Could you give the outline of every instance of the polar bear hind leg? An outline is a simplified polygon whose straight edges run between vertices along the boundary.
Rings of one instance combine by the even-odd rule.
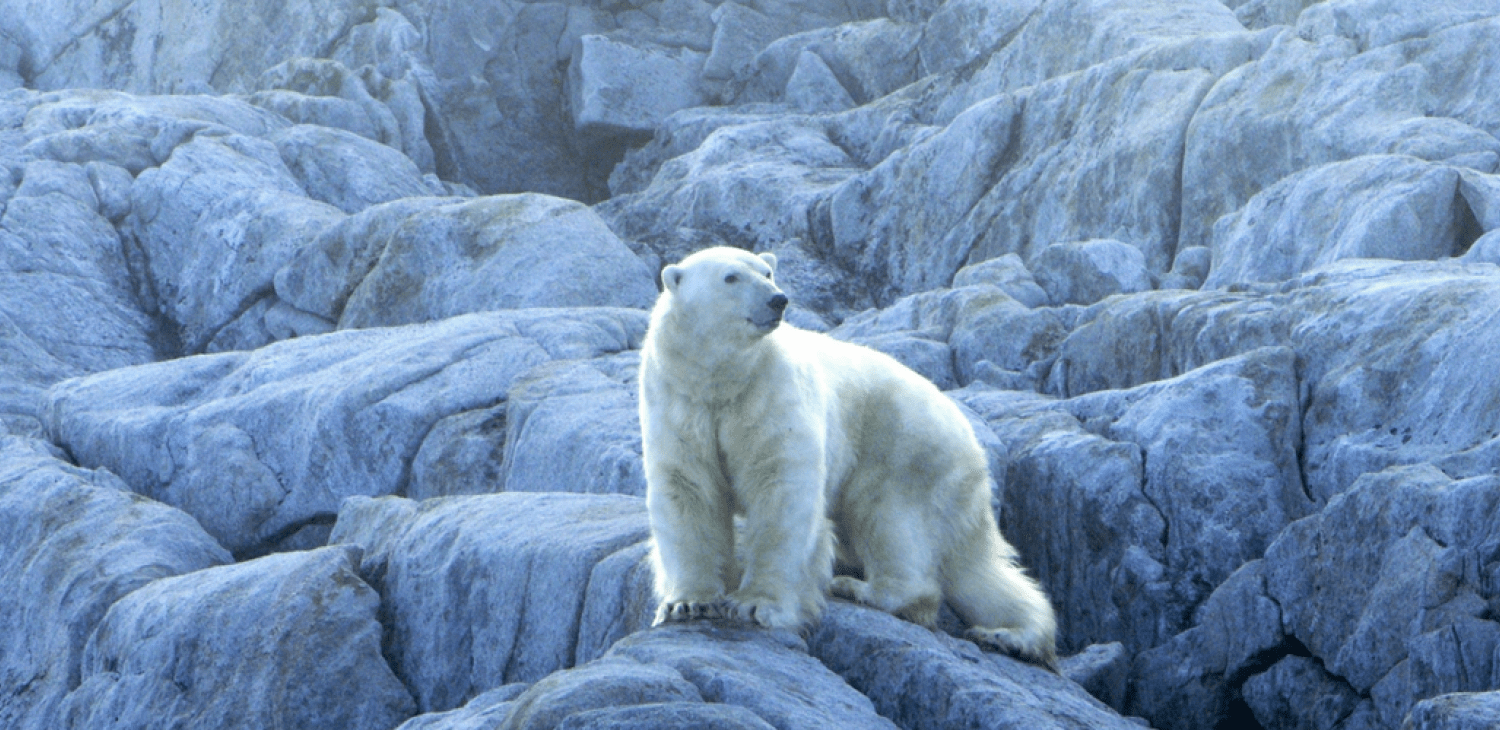
[[[965,637],[981,646],[1041,663],[1056,672],[1058,666],[1055,650],[1055,617],[1046,597],[1036,582],[1025,574],[1015,561],[1016,553],[992,525],[976,525],[965,540],[960,540],[945,561],[943,572],[944,594],[955,610],[970,627]]]
[[[937,579],[939,572],[939,549],[933,542],[930,525],[924,523],[921,510],[916,508],[880,509],[883,504],[856,507],[862,514],[850,514],[843,537],[855,563],[864,571],[865,581],[847,575],[835,577],[830,588],[833,595],[876,608],[929,628],[935,628],[942,601],[941,587]]]

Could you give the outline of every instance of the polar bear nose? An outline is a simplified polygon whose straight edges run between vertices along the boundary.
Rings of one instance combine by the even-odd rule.
[[[785,309],[789,302],[788,297],[782,293],[778,293],[769,300],[768,305],[776,314],[781,314]]]

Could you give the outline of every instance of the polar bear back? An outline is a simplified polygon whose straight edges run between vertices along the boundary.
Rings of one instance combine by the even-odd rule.
[[[825,401],[830,486],[836,495],[842,485],[863,475],[898,482],[890,486],[910,490],[913,496],[931,495],[934,485],[960,475],[965,479],[982,478],[987,466],[985,455],[961,410],[931,382],[889,356],[869,348],[788,326],[769,335],[798,377],[802,388],[831,395]]]

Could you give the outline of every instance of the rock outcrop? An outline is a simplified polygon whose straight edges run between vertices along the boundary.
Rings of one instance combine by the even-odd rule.
[[[206,727],[447,728],[1201,727],[1364,729],[1493,727],[1500,702],[1500,104],[1500,1],[1478,0],[677,0],[578,2],[0,0],[0,650],[0,726],[22,728]],[[990,456],[998,521],[1057,606],[1062,674],[977,650],[948,612],[938,633],[839,600],[802,636],[712,621],[655,628],[635,379],[658,271],[694,249],[725,244],[777,254],[790,322],[884,351],[931,379],[960,404]]]

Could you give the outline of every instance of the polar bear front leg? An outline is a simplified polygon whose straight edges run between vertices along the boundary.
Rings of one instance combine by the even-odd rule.
[[[653,545],[651,555],[659,604],[653,624],[723,616],[726,585],[735,576],[732,516],[726,495],[705,474],[694,479],[690,470],[679,467],[653,468],[648,476],[647,504]]]
[[[796,629],[806,625],[820,613],[826,601],[825,592],[831,578],[834,547],[832,528],[825,515],[822,472],[816,468],[787,472],[759,487],[739,491],[745,515],[741,545],[745,572],[740,587],[728,596],[727,611],[732,619],[776,629]]]

